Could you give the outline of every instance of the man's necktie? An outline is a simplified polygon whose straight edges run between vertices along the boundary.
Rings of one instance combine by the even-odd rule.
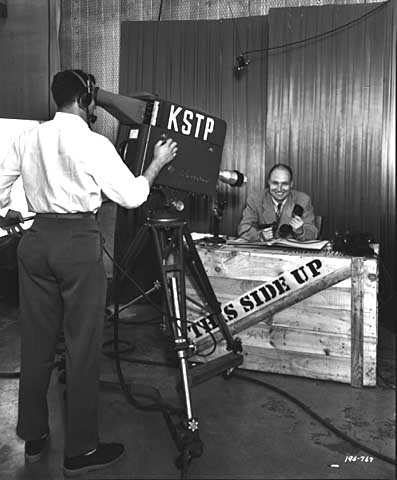
[[[282,206],[282,202],[280,202],[277,204],[276,213],[276,222],[279,223],[281,216]]]

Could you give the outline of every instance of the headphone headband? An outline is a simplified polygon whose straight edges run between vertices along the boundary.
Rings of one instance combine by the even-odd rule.
[[[92,92],[93,94],[93,85],[90,78],[90,75],[86,74],[87,75],[87,79],[85,80],[78,72],[74,70],[70,70],[72,74],[76,76],[80,81],[83,85],[85,89],[85,92],[80,95],[78,99],[78,102],[80,107],[85,109],[89,106],[92,101],[93,97]]]

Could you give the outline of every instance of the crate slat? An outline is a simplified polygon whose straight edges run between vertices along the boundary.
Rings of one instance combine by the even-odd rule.
[[[263,346],[258,346],[247,343],[244,347],[244,359],[242,369],[297,376],[321,380],[334,381],[351,384],[351,379],[350,358],[313,354],[302,352],[264,348]],[[365,351],[363,367],[363,382],[361,386],[370,387],[376,386],[376,372],[374,368],[376,361],[376,344],[368,343],[363,351]],[[203,357],[193,357],[197,362],[207,361],[225,354],[227,349],[225,348],[223,341],[214,354],[210,355],[204,359]]]

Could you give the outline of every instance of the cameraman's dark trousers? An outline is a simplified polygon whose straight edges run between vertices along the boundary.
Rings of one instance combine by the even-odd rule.
[[[91,213],[74,214],[38,214],[31,228],[24,233],[18,248],[21,338],[21,366],[17,434],[26,441],[38,439],[49,431],[47,393],[54,362],[55,351],[59,335],[63,329],[65,342],[66,378],[66,410],[65,455],[70,457],[91,451],[98,446],[98,406],[99,366],[106,295],[106,278],[102,254],[102,237],[95,215]]]

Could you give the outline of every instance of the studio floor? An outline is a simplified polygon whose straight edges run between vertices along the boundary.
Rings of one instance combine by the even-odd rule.
[[[347,384],[237,369],[229,378],[216,376],[190,389],[193,412],[199,421],[199,437],[203,446],[202,454],[190,462],[184,478],[196,479],[395,479],[395,405],[395,331],[379,326],[377,387],[353,388]],[[103,353],[100,399],[100,434],[103,441],[119,441],[125,444],[126,454],[122,460],[107,469],[84,475],[84,479],[181,479],[181,471],[174,465],[179,453],[161,412],[142,411],[130,403],[120,387],[114,359]],[[156,311],[148,305],[137,305],[126,312],[119,331],[122,347],[131,350],[123,353],[122,369],[124,378],[132,393],[157,389],[165,401],[175,405],[181,405],[177,388],[181,369],[170,366],[170,346],[161,328],[162,323]],[[54,367],[49,393],[51,439],[48,453],[40,463],[28,466],[24,462],[24,443],[15,434],[18,386],[18,378],[0,378],[0,480],[62,480],[63,444],[63,392],[62,369]],[[19,331],[17,306],[2,302],[0,310],[0,362],[2,374],[19,371]],[[104,332],[104,341],[113,339],[113,324],[107,320]],[[148,322],[143,325],[137,323],[144,320]],[[357,443],[350,444],[349,437]]]

